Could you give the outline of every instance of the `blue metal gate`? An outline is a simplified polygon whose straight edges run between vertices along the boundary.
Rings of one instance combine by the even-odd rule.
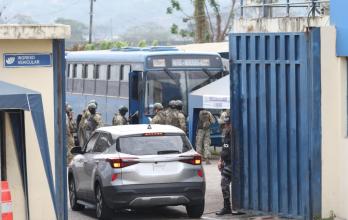
[[[320,73],[320,29],[316,28],[307,32],[293,33],[254,33],[230,34],[231,84],[231,97],[232,121],[235,132],[235,141],[233,145],[233,178],[232,201],[235,208],[273,213],[281,216],[310,219],[321,215],[321,158]]]

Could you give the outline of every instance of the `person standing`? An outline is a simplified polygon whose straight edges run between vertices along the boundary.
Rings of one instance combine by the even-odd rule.
[[[176,106],[176,102],[175,100],[171,100],[169,103],[168,107],[165,112],[166,118],[166,122],[165,124],[174,126],[180,128],[180,124],[179,120],[178,111]]]
[[[201,110],[199,113],[199,117],[198,122],[196,134],[196,148],[197,152],[203,156],[203,158],[206,162],[206,164],[210,164],[209,157],[210,159],[210,151],[209,149],[211,142],[210,134],[211,130],[210,128],[211,124],[215,123],[215,121],[214,117],[209,111],[205,110]]]
[[[112,124],[113,126],[122,125],[127,125],[128,123],[128,121],[126,117],[125,116],[128,111],[128,108],[124,106],[122,106],[118,109],[118,113],[113,117]]]
[[[163,109],[163,105],[160,103],[155,103],[153,107],[154,107],[154,111],[155,115],[151,121],[151,124],[166,124],[166,117],[165,113]]]
[[[78,138],[79,146],[83,147],[87,140],[86,138],[87,136],[86,134],[87,122],[90,116],[90,111],[88,110],[88,106],[93,103],[96,107],[96,109],[98,105],[96,101],[97,100],[90,100],[87,105],[85,109],[83,111],[80,118],[78,115],[78,119],[79,117],[80,119],[77,124],[78,124]]]
[[[183,102],[180,100],[176,100],[176,107],[178,111],[179,128],[183,130],[186,134],[187,127],[186,126],[186,118],[183,112]]]
[[[224,119],[225,134],[224,143],[220,156],[220,159],[218,163],[218,168],[221,173],[221,188],[224,201],[223,205],[224,204],[222,209],[218,212],[216,212],[216,215],[219,215],[232,214],[231,204],[230,199],[231,193],[230,188],[231,190],[232,167],[231,154],[232,128],[231,130],[230,116],[226,116]]]
[[[96,129],[103,126],[103,122],[102,118],[100,114],[96,112],[97,108],[97,105],[94,103],[90,103],[88,106],[89,116],[87,120],[86,127],[86,135],[85,140],[88,140],[89,138]]]
[[[225,132],[226,134],[226,128],[224,124],[225,124],[224,122],[226,117],[229,117],[230,113],[230,110],[228,109],[223,109],[222,113],[221,111],[220,117],[218,121],[219,121],[221,133],[223,138],[222,137],[222,142],[224,142]]]
[[[66,107],[66,129],[67,147],[67,164],[69,164],[73,157],[73,156],[70,151],[75,145],[74,137],[73,135],[75,128],[75,126],[73,120],[73,110],[71,105],[67,104]]]

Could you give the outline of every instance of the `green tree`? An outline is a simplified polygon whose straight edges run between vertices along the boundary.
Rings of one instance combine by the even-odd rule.
[[[147,44],[146,40],[141,40],[140,42],[139,40],[138,47],[146,47],[147,45]]]
[[[171,27],[171,33],[174,34],[180,35],[183,37],[189,36],[194,37],[195,42],[201,43],[204,42],[214,42],[223,41],[227,35],[231,28],[232,18],[233,20],[236,0],[230,0],[231,6],[230,6],[228,15],[225,23],[223,22],[221,8],[218,0],[192,0],[193,8],[194,8],[193,15],[190,15],[184,11],[180,4],[180,0],[170,0],[170,5],[167,9],[167,14],[173,14],[174,12],[178,12],[182,13],[183,17],[183,22],[188,24],[188,26],[193,26],[193,30],[179,28],[178,24],[173,24]],[[210,11],[214,12],[214,16],[212,20],[210,15]],[[215,23],[213,25],[213,19],[215,20]]]

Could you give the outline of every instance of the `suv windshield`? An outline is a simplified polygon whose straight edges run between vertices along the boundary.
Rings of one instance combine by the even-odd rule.
[[[116,149],[120,152],[133,155],[150,155],[167,154],[178,153],[176,154],[182,153],[188,151],[192,149],[192,147],[186,136],[182,135],[175,135],[171,136],[139,136],[123,137],[119,138],[119,143]]]

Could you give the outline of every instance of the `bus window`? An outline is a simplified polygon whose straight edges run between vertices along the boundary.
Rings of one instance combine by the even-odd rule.
[[[94,77],[93,75],[94,79],[99,79],[99,77],[100,65],[96,64],[94,67]]]
[[[111,76],[111,65],[107,65],[107,80],[110,80]]]
[[[87,70],[86,77],[84,78],[90,79],[94,79],[94,66],[95,68],[94,64],[87,64],[89,65],[85,65],[85,69]]]
[[[81,64],[77,64],[76,71],[76,78],[81,79],[82,79],[83,71],[83,65]]]
[[[108,71],[109,65],[96,65],[96,69],[98,73],[96,75],[96,79],[103,80],[107,80]]]
[[[66,78],[71,78],[71,75],[69,70],[71,65],[69,63],[66,67],[66,71],[65,72]]]
[[[77,64],[73,64],[73,68],[70,69],[71,72],[72,70],[72,78],[76,78],[77,76]]]
[[[95,72],[96,70],[96,79],[95,84],[96,88],[95,89],[95,94],[99,95],[103,95],[105,96],[107,92],[107,79],[108,69],[109,65],[96,65]]]
[[[122,65],[122,66],[121,70],[122,69],[120,76],[120,81],[127,81],[128,83],[129,74],[131,70],[131,66],[129,65]]]
[[[120,66],[118,65],[111,65],[110,70],[110,80],[113,81],[119,81],[120,75]]]

